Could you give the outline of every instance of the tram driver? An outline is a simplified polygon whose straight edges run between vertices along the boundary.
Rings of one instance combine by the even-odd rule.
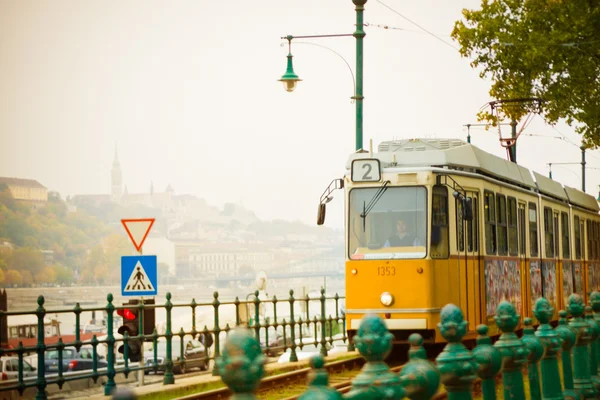
[[[401,219],[399,219],[396,224],[396,232],[390,236],[384,245],[384,247],[392,247],[415,246],[422,246],[419,238],[413,235],[409,235],[405,221]]]

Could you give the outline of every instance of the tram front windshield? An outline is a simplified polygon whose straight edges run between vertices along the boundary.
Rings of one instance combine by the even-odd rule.
[[[350,191],[348,231],[349,237],[349,258],[354,260],[367,259],[414,259],[426,257],[427,219],[426,208],[426,189],[422,187],[388,187],[382,188],[355,188]]]

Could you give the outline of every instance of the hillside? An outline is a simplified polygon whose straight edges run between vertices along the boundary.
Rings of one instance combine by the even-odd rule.
[[[88,253],[105,238],[116,232],[117,227],[107,225],[97,218],[82,212],[68,212],[66,203],[56,194],[51,194],[46,205],[37,209],[14,200],[8,188],[3,185],[0,189],[0,244],[7,242],[14,246],[13,252],[0,252],[0,284],[11,284],[24,285],[36,283],[69,283],[83,272],[82,268],[88,260]],[[42,250],[47,251],[45,260]]]

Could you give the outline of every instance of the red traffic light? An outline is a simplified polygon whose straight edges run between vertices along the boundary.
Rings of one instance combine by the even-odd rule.
[[[135,312],[129,309],[124,309],[120,310],[117,310],[117,314],[124,318],[126,320],[135,320],[137,315],[136,314]]]

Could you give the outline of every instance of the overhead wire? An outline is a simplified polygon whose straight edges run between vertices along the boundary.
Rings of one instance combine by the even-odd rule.
[[[380,0],[376,1],[394,13],[401,17],[428,34],[432,36],[446,45],[454,49],[455,50],[459,51],[459,48],[458,48],[451,44],[447,42],[435,34],[431,32],[426,29],[394,9]]]

